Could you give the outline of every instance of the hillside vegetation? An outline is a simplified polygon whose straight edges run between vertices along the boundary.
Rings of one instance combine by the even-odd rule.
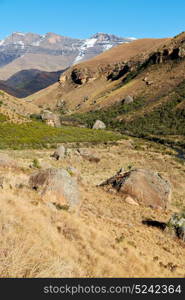
[[[8,148],[13,149],[26,149],[24,148],[33,149],[37,149],[55,147],[57,143],[76,142],[104,142],[117,140],[123,137],[119,134],[115,133],[106,131],[93,130],[85,128],[68,127],[56,128],[51,127],[41,122],[31,122],[23,124],[13,124],[6,122],[6,118],[4,115],[0,115],[0,149],[4,149]]]
[[[185,135],[185,81],[183,80],[169,95],[165,95],[168,97],[168,101],[164,101],[158,100],[157,105],[156,105],[150,109],[151,104],[146,102],[148,101],[144,98],[137,98],[134,102],[129,104],[119,103],[114,105],[107,109],[84,113],[78,114],[74,114],[70,117],[72,121],[75,120],[87,125],[88,127],[92,127],[96,119],[102,120],[108,127],[113,129],[117,129],[122,132],[129,132],[138,136],[142,137],[148,134],[161,135]],[[67,117],[63,117],[64,120],[69,118]],[[121,121],[119,119],[121,115]]]

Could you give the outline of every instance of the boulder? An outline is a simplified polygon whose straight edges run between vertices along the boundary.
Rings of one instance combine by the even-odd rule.
[[[170,233],[171,233],[175,236],[176,236],[181,239],[185,242],[185,212],[181,212],[179,213],[175,213],[170,219],[167,224],[166,230]]]
[[[48,110],[44,110],[44,111],[41,116],[42,120],[45,121],[46,124],[53,127],[61,127],[60,117],[52,112]]]
[[[129,104],[133,102],[134,102],[134,100],[132,96],[128,95],[129,96],[126,96],[124,100],[123,99],[124,104]]]
[[[66,151],[65,147],[61,145],[62,146],[59,146],[55,152],[50,156],[54,158],[57,160],[59,160],[65,158],[66,152]]]
[[[97,163],[100,162],[100,158],[96,156],[93,152],[94,151],[92,151],[85,149],[77,149],[76,154],[80,155],[83,159],[88,160],[88,161]]]
[[[61,168],[57,169],[55,168],[51,168],[46,170],[42,170],[30,176],[29,182],[29,186],[37,191],[41,196],[44,201],[51,202],[57,205],[64,206],[71,208],[77,207],[80,202],[80,198],[77,180],[70,175],[67,171]]]
[[[105,129],[106,127],[106,125],[104,124],[105,123],[100,120],[96,120],[96,121],[93,126],[93,129]]]
[[[162,178],[160,174],[150,170],[142,169],[134,169],[129,171],[124,173],[124,174],[119,172],[114,176],[100,184],[100,186],[108,186],[117,190],[118,193],[123,195],[124,199],[125,199],[129,196],[135,201],[140,204],[154,208],[160,208],[165,209],[167,208],[171,198],[171,192],[172,192],[170,183],[166,179]]]
[[[128,196],[125,198],[125,202],[131,205],[135,205],[138,206],[139,205],[135,200],[134,201],[132,197]]]

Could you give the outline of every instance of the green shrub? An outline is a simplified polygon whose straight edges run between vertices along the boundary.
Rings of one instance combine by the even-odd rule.
[[[34,159],[33,162],[33,167],[39,169],[41,168],[40,164],[38,160],[39,159]]]

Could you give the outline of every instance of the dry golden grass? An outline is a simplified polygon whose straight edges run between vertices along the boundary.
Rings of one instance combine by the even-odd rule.
[[[81,63],[80,66],[85,67],[91,67],[97,68],[99,65],[104,64],[108,64],[117,62],[122,61],[127,61],[134,57],[142,55],[143,56],[156,50],[156,48],[160,48],[165,43],[172,40],[169,38],[157,39],[147,38],[145,39],[140,39],[127,44],[127,43],[119,45],[91,59],[86,62]]]
[[[174,211],[178,211],[185,203],[184,173],[185,169],[184,165],[175,160],[171,155],[165,154],[165,148],[155,147],[148,143],[140,142],[139,146],[144,150],[135,150],[138,145],[138,140],[119,141],[118,145],[100,145],[90,149],[102,160],[97,164],[81,159],[71,151],[71,156],[61,161],[55,161],[50,158],[51,151],[5,151],[16,160],[20,168],[10,170],[0,169],[0,176],[6,175],[7,183],[1,191],[0,204],[0,277],[7,277],[185,277],[184,257],[185,253],[185,244],[158,229],[147,227],[141,223],[143,219],[152,218],[159,221],[166,222]],[[150,168],[157,171],[170,180],[173,185],[173,196],[170,210],[164,211],[126,204],[117,194],[109,194],[95,186],[112,175],[121,167],[126,168],[131,165],[138,167]],[[43,202],[35,191],[31,191],[25,185],[21,189],[16,187],[16,183],[25,182],[30,173],[34,170],[27,168],[34,158],[38,158],[40,163],[58,167],[74,166],[79,170],[81,178],[80,188],[81,192],[81,205],[78,211],[74,213],[60,209],[60,210],[50,203]],[[20,178],[17,182],[14,178]]]
[[[30,114],[37,113],[41,112],[40,111],[40,109],[34,104],[28,102],[23,99],[21,100],[15,97],[10,95],[5,92],[0,90],[0,103],[1,101],[0,108],[0,112],[9,118],[9,122],[15,123],[19,124],[24,123],[28,121],[25,117]]]

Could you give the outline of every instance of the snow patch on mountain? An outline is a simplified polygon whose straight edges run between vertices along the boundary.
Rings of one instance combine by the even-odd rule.
[[[20,32],[13,32],[14,35],[25,36],[25,34]]]
[[[132,40],[136,40],[138,39],[134,37],[130,37],[127,39]]]
[[[90,39],[86,39],[85,41],[79,49],[79,53],[77,57],[76,58],[75,57],[74,64],[80,61],[85,55],[86,50],[89,48],[93,47],[97,41],[97,39],[96,38],[92,38]]]
[[[34,46],[39,47],[42,41],[45,39],[46,35],[44,35],[40,36],[40,38],[36,41],[35,41],[30,45]]]
[[[13,44],[17,44],[21,46],[21,49],[24,49],[25,47],[25,45],[23,41],[19,41]]]
[[[106,51],[112,48],[114,46],[112,44],[108,44],[103,46],[103,50]]]

